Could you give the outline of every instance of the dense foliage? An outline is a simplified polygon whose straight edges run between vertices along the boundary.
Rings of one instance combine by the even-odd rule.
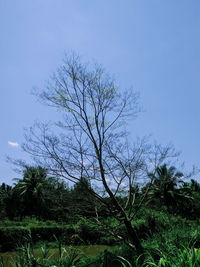
[[[40,220],[50,220],[63,221],[66,223],[76,221],[77,216],[92,217],[101,216],[106,217],[107,215],[102,204],[99,203],[90,193],[91,189],[89,181],[83,178],[73,187],[69,187],[63,180],[55,177],[48,177],[47,172],[43,167],[26,167],[23,173],[23,179],[15,179],[15,184],[11,186],[2,183],[0,187],[0,219],[21,220],[27,216],[36,218]],[[143,203],[147,207],[157,210],[166,210],[172,214],[179,215],[185,218],[193,220],[198,219],[200,215],[200,185],[196,180],[192,179],[188,182],[182,181],[183,174],[179,172],[173,167],[168,167],[163,165],[156,169],[154,174],[150,173],[151,183],[139,188],[135,188],[137,201],[134,205],[137,211],[137,205],[143,197],[143,191],[148,192]],[[121,203],[127,200],[124,191],[121,196],[119,194],[118,199]],[[105,202],[109,202],[109,197],[104,197]],[[97,207],[100,214],[95,213]],[[148,186],[148,191],[146,189]]]
[[[10,186],[3,183],[0,187],[0,248],[1,252],[16,250],[21,247],[17,266],[27,266],[27,262],[35,260],[39,264],[30,266],[72,266],[88,266],[125,266],[198,266],[200,259],[199,249],[200,245],[200,229],[199,225],[200,207],[200,185],[196,180],[184,181],[184,175],[172,167],[162,165],[149,175],[151,179],[151,183],[135,188],[137,201],[136,199],[133,211],[135,212],[132,224],[136,230],[145,250],[142,254],[124,247],[122,242],[116,237],[120,235],[125,240],[128,234],[123,224],[119,224],[118,220],[108,215],[103,204],[92,196],[90,183],[85,179],[80,180],[76,185],[70,187],[62,180],[55,177],[49,177],[47,171],[41,167],[25,167],[22,179],[15,179],[15,184]],[[70,253],[64,250],[65,245],[87,245],[89,244],[97,244],[116,245],[120,248],[113,252],[107,252],[93,258],[80,257],[79,253],[74,251]],[[62,250],[62,257],[54,261],[44,257],[34,258],[32,247],[40,247],[42,243],[46,242],[46,247],[56,247],[59,241],[63,246],[57,248]],[[124,191],[118,198],[119,203],[126,201],[126,195]],[[105,195],[104,202],[110,202],[109,198]],[[23,258],[30,254],[32,258]],[[186,259],[189,265],[184,265]],[[144,191],[149,193],[144,196]],[[140,205],[142,199],[144,203]]]
[[[54,177],[47,177],[46,170],[40,167],[27,167],[24,171],[22,179],[15,179],[16,183],[12,187],[3,183],[0,187],[0,218],[3,219],[7,217],[11,220],[15,220],[17,219],[21,220],[27,216],[35,217],[39,219],[47,220],[68,221],[68,217],[70,217],[70,221],[78,212],[79,216],[83,210],[85,216],[94,214],[94,209],[92,204],[93,200],[88,193],[90,185],[86,180],[83,180],[70,189],[64,181]]]

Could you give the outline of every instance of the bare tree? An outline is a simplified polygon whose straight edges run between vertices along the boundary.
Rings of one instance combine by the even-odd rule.
[[[60,130],[59,136],[52,133],[49,124],[36,124],[26,136],[26,142],[23,146],[24,150],[31,154],[38,164],[44,167],[56,175],[63,177],[72,182],[75,183],[85,178],[91,182],[91,186],[102,188],[110,201],[105,201],[103,194],[91,189],[91,193],[105,205],[111,216],[114,216],[119,222],[124,224],[127,230],[128,245],[142,251],[141,243],[131,222],[134,214],[133,206],[135,199],[135,193],[134,188],[139,179],[143,181],[147,176],[146,174],[160,164],[169,155],[169,148],[163,149],[159,146],[154,146],[154,152],[144,139],[138,140],[132,147],[128,141],[128,136],[123,126],[127,122],[129,118],[136,116],[139,110],[138,101],[138,94],[131,91],[131,90],[120,93],[115,81],[98,65],[93,66],[82,64],[79,57],[73,56],[71,58],[67,58],[49,83],[45,91],[40,94],[40,98],[48,105],[55,107],[59,111],[61,111],[63,116],[62,121],[55,124]],[[126,201],[123,205],[117,197],[124,189],[126,193]]]

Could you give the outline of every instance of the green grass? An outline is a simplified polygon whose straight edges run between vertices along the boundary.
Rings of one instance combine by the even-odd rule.
[[[110,258],[109,267],[116,266],[156,266],[193,267],[198,263],[200,267],[199,261],[200,233],[200,226],[197,221],[189,221],[179,216],[176,216],[163,211],[160,211],[147,208],[142,208],[136,215],[132,223],[137,230],[140,238],[145,249],[145,255],[138,255],[127,249],[122,246],[117,249],[115,253],[108,254]],[[63,223],[52,221],[40,221],[35,218],[26,218],[22,221],[13,221],[5,220],[0,222],[0,234],[1,244],[5,244],[5,249],[11,248],[15,250],[20,245],[25,245],[32,241],[34,247],[41,246],[42,242],[46,242],[46,249],[57,246],[55,235],[64,244],[71,244],[76,245],[87,244],[107,244],[109,245],[116,244],[116,239],[110,235],[109,231],[105,231],[104,227],[96,224],[95,219],[87,219],[80,216],[76,224]],[[81,258],[77,266],[84,266],[84,264],[90,264],[89,267],[96,267],[100,266],[107,256],[104,254],[91,258]],[[117,233],[127,233],[123,225],[119,225],[115,219],[111,218],[102,219],[105,224],[113,229]],[[65,265],[67,260],[67,252],[63,252],[65,255]],[[14,267],[21,267],[19,264]],[[187,260],[189,265],[185,265]],[[54,266],[52,265],[43,265],[46,266]],[[53,263],[57,267],[57,263]],[[0,267],[3,266],[1,262]]]
[[[74,224],[69,224],[58,222],[60,223],[53,221],[41,221],[35,218],[32,218],[28,217],[20,221],[16,221],[4,220],[0,221],[0,228],[14,228],[12,229],[21,228],[27,228],[48,227],[46,228],[51,227],[70,227]]]
[[[29,244],[20,248],[17,256],[11,263],[10,267],[25,267],[29,266],[42,267],[84,267],[88,266],[93,267],[149,267],[153,266],[156,267],[196,267],[200,266],[200,248],[195,248],[183,247],[181,248],[171,247],[171,251],[167,253],[164,251],[158,249],[146,250],[144,254],[140,255],[135,254],[130,252],[131,251],[124,247],[118,249],[113,253],[106,251],[105,252],[93,257],[82,257],[81,251],[71,247],[66,249],[61,246],[58,246],[58,256],[56,259],[50,254],[48,248],[44,247],[46,246],[41,247],[41,251],[40,256],[36,256],[30,244]],[[2,259],[0,261],[0,267],[8,267]]]

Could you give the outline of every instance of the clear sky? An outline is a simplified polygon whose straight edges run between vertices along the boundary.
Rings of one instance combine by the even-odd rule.
[[[38,119],[42,121],[54,119],[55,113],[37,102],[30,92],[33,87],[43,88],[45,83],[61,62],[65,52],[74,51],[82,56],[86,60],[95,60],[103,65],[109,73],[114,74],[122,87],[132,87],[141,93],[141,103],[145,111],[131,125],[132,132],[137,135],[152,134],[154,139],[163,144],[172,142],[178,151],[182,151],[181,159],[186,162],[188,166],[195,164],[200,167],[200,58],[200,0],[76,0],[0,0],[0,74],[1,78],[0,117],[1,126],[0,135],[0,182],[11,183],[13,177],[19,177],[5,161],[6,154],[15,158],[26,157],[21,151],[20,145],[23,141],[24,128],[32,125],[34,121]]]

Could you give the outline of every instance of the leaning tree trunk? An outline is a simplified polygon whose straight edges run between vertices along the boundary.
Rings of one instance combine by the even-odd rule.
[[[133,244],[138,252],[143,252],[143,248],[135,230],[131,223],[131,221],[129,221],[126,217],[124,220],[124,224],[126,228],[128,235],[128,239],[130,240],[131,244]]]
[[[105,177],[105,174],[103,166],[101,157],[102,157],[100,153],[99,155],[98,149],[96,144],[95,142],[96,148],[97,158],[99,159],[99,163],[102,181],[103,184],[106,191],[109,195],[113,204],[122,216],[123,217],[123,221],[127,231],[128,237],[131,243],[136,249],[139,252],[143,252],[143,248],[135,230],[131,223],[131,222],[127,217],[125,211],[121,206],[119,202],[118,202],[116,198],[107,184]]]

